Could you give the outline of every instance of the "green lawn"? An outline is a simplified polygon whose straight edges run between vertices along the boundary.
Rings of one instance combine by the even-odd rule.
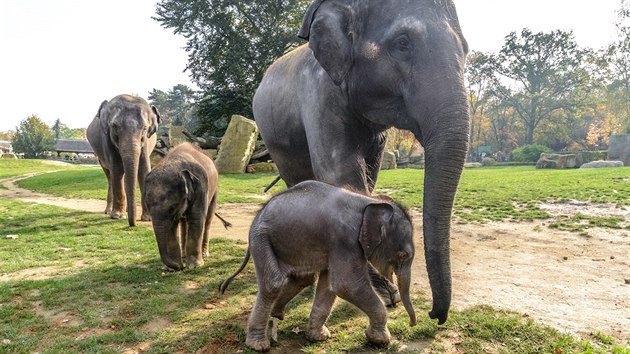
[[[234,281],[224,297],[217,293],[218,284],[240,265],[245,245],[228,239],[211,238],[210,258],[202,268],[176,273],[164,273],[151,229],[143,225],[131,229],[125,220],[111,220],[102,215],[85,213],[44,205],[33,205],[11,200],[0,200],[0,338],[0,353],[119,353],[127,349],[142,350],[147,353],[194,352],[201,349],[218,353],[250,352],[244,346],[246,321],[256,293],[255,278],[251,262],[241,276]],[[467,353],[580,353],[630,353],[627,343],[618,343],[601,333],[586,340],[579,340],[538,324],[519,314],[496,310],[486,306],[473,307],[462,312],[453,311],[446,325],[439,326],[426,315],[429,303],[423,293],[418,292],[413,295],[419,322],[416,327],[409,329],[407,316],[402,306],[389,310],[389,328],[396,341],[386,348],[376,348],[367,343],[363,334],[367,324],[366,317],[349,304],[340,300],[327,324],[335,337],[325,342],[312,344],[305,341],[304,332],[312,299],[312,290],[308,289],[291,303],[286,319],[280,324],[278,345],[290,352],[303,351],[308,353],[395,352],[404,345],[413,353],[413,348],[428,346],[432,353],[443,353],[451,344],[442,338],[457,334],[457,348]],[[6,239],[3,235],[18,235],[18,239]]]
[[[463,174],[455,205],[456,222],[482,222],[493,221],[548,219],[552,217],[539,207],[538,202],[554,202],[570,200],[612,203],[616,205],[630,205],[630,168],[558,170],[537,170],[532,166],[520,167],[505,167],[474,169],[466,169]],[[107,183],[101,169],[95,167],[66,170],[34,177],[19,182],[20,187],[66,197],[105,199]],[[274,193],[283,189],[285,185],[281,182],[263,196],[262,190],[272,181],[275,175],[221,175],[220,180],[219,203],[262,202]],[[407,206],[421,208],[422,200],[424,170],[405,170],[381,171],[376,191],[389,194]],[[613,228],[626,228],[630,226],[620,217],[597,217],[578,214],[570,217],[557,217],[550,223],[551,227],[583,232],[587,226],[599,226]]]
[[[81,167],[71,170],[67,170],[38,176],[26,179],[19,182],[20,187],[53,195],[84,199],[97,199],[106,200],[107,194],[107,181],[101,167]],[[259,196],[267,185],[274,179],[275,175],[260,175],[244,174],[242,175],[221,175],[220,180],[219,203],[262,202],[266,200]],[[284,183],[280,182],[266,194],[269,196],[285,187]]]
[[[221,281],[235,269],[241,261],[244,245],[227,239],[212,238],[210,247],[211,259],[201,268],[178,273],[163,273],[151,229],[143,225],[130,229],[125,220],[111,220],[101,215],[82,213],[45,205],[33,205],[11,200],[0,200],[0,353],[62,352],[117,353],[127,349],[142,350],[150,353],[207,351],[220,353],[249,352],[244,346],[246,321],[256,293],[255,279],[251,263],[222,298],[216,290]],[[367,325],[366,317],[349,304],[340,300],[328,323],[335,338],[323,343],[307,343],[303,335],[312,299],[312,290],[307,290],[292,302],[287,317],[280,325],[278,346],[309,353],[376,352],[395,352],[407,346],[409,352],[427,346],[432,354],[452,350],[452,343],[444,337],[456,338],[456,349],[468,353],[630,353],[629,343],[619,343],[602,333],[594,333],[591,339],[579,340],[538,324],[519,314],[496,310],[486,306],[473,307],[462,312],[453,311],[446,325],[438,326],[426,316],[429,304],[423,292],[412,295],[420,323],[411,329],[403,307],[389,310],[389,328],[396,340],[386,348],[375,348],[366,342],[363,332]],[[529,167],[466,169],[455,206],[459,222],[513,219],[548,218],[537,206],[536,201],[576,199],[629,205],[630,168],[600,170],[539,171]],[[26,179],[20,186],[48,193],[71,197],[105,199],[106,181],[100,168],[80,167]],[[377,188],[412,207],[421,207],[423,171],[415,170],[382,171]],[[221,175],[221,202],[261,202],[261,191],[275,176]],[[60,168],[28,160],[0,161],[0,175],[6,177],[36,171],[54,170]],[[280,182],[268,195],[284,188]],[[18,235],[17,240],[5,239],[4,235]],[[586,222],[579,218],[572,225]]]
[[[75,167],[75,165],[67,164],[58,166],[47,164],[41,160],[19,159],[0,159],[0,180],[6,178],[25,174],[49,171]]]

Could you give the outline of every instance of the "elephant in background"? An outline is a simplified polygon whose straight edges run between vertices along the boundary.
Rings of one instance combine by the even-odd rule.
[[[195,146],[189,143],[183,143],[170,150],[157,167],[146,176],[145,187],[143,197],[147,204],[152,217],[152,223],[158,246],[161,259],[168,269],[177,271],[186,268],[194,268],[203,265],[203,258],[208,256],[208,244],[210,224],[216,209],[218,194],[218,174],[213,161]],[[217,215],[227,228],[230,224]],[[178,238],[178,229],[180,234]]]
[[[269,350],[268,321],[270,316],[283,320],[286,304],[303,289],[319,278],[306,333],[307,338],[314,341],[323,340],[331,336],[325,324],[337,296],[349,301],[369,316],[369,325],[365,335],[372,342],[383,344],[390,342],[390,334],[387,328],[387,314],[385,306],[371,285],[369,269],[371,263],[381,275],[396,274],[402,302],[410,318],[410,325],[414,326],[417,320],[410,298],[411,265],[414,257],[413,228],[410,216],[403,208],[387,199],[366,196],[316,181],[307,181],[298,184],[272,198],[255,217],[250,229],[248,251],[240,268],[221,284],[220,291],[224,292],[230,282],[246,265],[251,254],[255,265],[258,289],[255,305],[249,318],[246,344],[255,350]]]
[[[126,210],[129,226],[136,226],[136,206],[135,202],[136,178],[139,183],[140,190],[144,191],[144,179],[151,169],[150,160],[150,155],[154,148],[157,140],[156,134],[160,120],[160,115],[156,107],[148,104],[145,100],[139,97],[128,95],[119,95],[108,101],[103,101],[95,117],[87,129],[87,138],[92,147],[107,178],[108,184],[107,205],[105,211],[112,219],[123,218]],[[147,221],[152,219],[143,199],[141,220]]]
[[[425,163],[423,213],[424,250],[434,306],[428,315],[442,324],[447,320],[451,299],[450,232],[453,203],[466,156],[469,130],[468,105],[464,83],[464,65],[468,47],[461,31],[453,0],[315,0],[304,17],[299,35],[309,42],[283,56],[270,66],[260,84],[253,100],[253,113],[262,137],[285,182],[290,187],[304,180],[315,179],[338,186],[348,186],[367,195],[371,193],[377,180],[385,142],[385,130],[392,126],[411,131],[425,149]]]

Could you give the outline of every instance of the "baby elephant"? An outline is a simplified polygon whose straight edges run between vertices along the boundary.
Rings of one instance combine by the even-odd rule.
[[[270,316],[283,320],[285,305],[303,289],[319,277],[306,335],[309,340],[318,341],[329,337],[330,333],[324,324],[330,313],[336,295],[354,304],[369,317],[369,327],[365,333],[369,341],[383,345],[391,340],[387,326],[386,308],[370,283],[369,268],[371,263],[381,275],[396,274],[403,304],[410,318],[410,325],[414,327],[416,319],[410,299],[411,266],[414,256],[413,230],[411,218],[406,211],[386,198],[373,198],[358,194],[317,181],[305,181],[272,198],[256,216],[251,226],[249,236],[249,248],[241,267],[221,285],[220,291],[224,292],[229,283],[245,266],[251,253],[255,265],[258,287],[256,302],[249,318],[246,344],[254,350],[263,351],[270,349],[268,322]]]
[[[191,268],[203,265],[203,256],[208,257],[208,234],[211,220],[216,208],[218,193],[218,174],[213,161],[192,144],[184,143],[175,147],[161,160],[160,164],[147,175],[145,183],[144,198],[152,216],[152,222],[161,258],[169,270],[181,270],[186,267]],[[226,228],[231,225],[217,215]],[[178,227],[181,234],[178,238]]]

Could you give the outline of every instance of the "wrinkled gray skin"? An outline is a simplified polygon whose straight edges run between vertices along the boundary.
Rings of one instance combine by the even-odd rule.
[[[411,266],[414,256],[413,229],[409,215],[389,198],[382,199],[369,197],[316,181],[305,181],[272,198],[256,216],[250,228],[248,253],[240,269],[221,285],[221,291],[225,290],[230,281],[243,269],[251,254],[254,261],[258,286],[258,291],[254,308],[249,318],[246,344],[254,350],[263,351],[270,349],[268,321],[270,316],[283,319],[286,304],[303,289],[311,284],[319,277],[306,335],[309,340],[318,341],[331,337],[325,324],[337,295],[355,305],[369,316],[369,327],[365,333],[369,341],[380,344],[388,343],[390,339],[385,307],[371,285],[368,267],[372,264],[381,275],[396,273],[401,299],[410,318],[410,326],[415,325],[416,319],[409,295],[411,275]]]
[[[143,98],[127,95],[119,95],[108,101],[103,101],[95,117],[87,129],[87,138],[91,145],[108,180],[108,188],[107,205],[104,212],[114,219],[124,217],[126,210],[129,226],[135,226],[136,220],[136,208],[135,204],[136,178],[139,183],[140,190],[144,191],[144,179],[151,169],[150,162],[150,155],[154,148],[157,140],[156,133],[160,119],[160,115],[156,107],[148,104]],[[150,221],[151,217],[146,207],[143,199],[141,220]]]
[[[216,208],[218,193],[218,174],[213,161],[196,147],[188,143],[184,143],[175,147],[161,160],[160,164],[147,175],[145,183],[144,197],[151,213],[153,227],[157,242],[161,259],[169,270],[181,270],[185,268],[194,268],[203,265],[203,258],[208,256],[208,244],[210,223]]]
[[[469,129],[469,116],[463,77],[465,58],[468,49],[459,25],[454,5],[451,0],[318,0],[313,3],[305,16],[300,36],[309,40],[308,46],[300,47],[277,60],[268,70],[255,95],[253,105],[254,115],[262,137],[288,186],[292,186],[303,180],[315,179],[339,186],[348,185],[366,194],[372,191],[378,175],[385,141],[385,129],[392,126],[411,131],[424,147],[426,156],[423,209],[424,249],[434,306],[428,315],[442,323],[446,321],[451,300],[450,227],[453,203],[466,155]]]

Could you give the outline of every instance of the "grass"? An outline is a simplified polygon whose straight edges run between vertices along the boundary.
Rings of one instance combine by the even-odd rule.
[[[0,159],[0,179],[4,179],[29,173],[35,173],[74,167],[75,165],[67,164],[67,166],[61,165],[60,166],[47,164],[41,160],[15,159]]]
[[[630,205],[630,168],[570,170],[538,170],[530,166],[466,169],[463,174],[455,203],[454,218],[460,223],[498,221],[524,221],[552,219],[552,215],[540,208],[539,202],[559,202],[571,200],[613,204],[619,207]],[[100,168],[83,167],[37,176],[18,182],[21,187],[54,195],[77,198],[106,199],[106,180]],[[281,182],[264,195],[262,191],[276,176],[247,174],[243,175],[220,175],[219,203],[263,202],[274,193],[283,189],[285,185]],[[375,191],[389,194],[407,206],[421,208],[422,201],[424,170],[382,170]],[[581,232],[591,227],[630,228],[624,218],[581,215],[554,217],[549,226],[560,229]]]
[[[125,220],[111,220],[102,215],[83,213],[45,205],[33,205],[11,200],[0,200],[0,235],[15,234],[17,239],[0,239],[0,312],[0,353],[59,352],[116,353],[128,350],[141,350],[152,353],[209,351],[221,353],[250,352],[244,345],[247,317],[255,299],[256,283],[252,264],[232,283],[225,296],[218,295],[217,287],[241,262],[245,245],[228,239],[212,238],[209,246],[211,257],[202,268],[176,273],[163,273],[152,230],[144,224],[130,229]],[[290,303],[286,319],[279,325],[279,342],[274,346],[292,352],[300,350],[307,353],[394,352],[407,348],[407,353],[424,346],[433,354],[454,347],[469,353],[502,352],[506,353],[575,352],[608,353],[630,353],[630,348],[599,332],[588,340],[580,340],[535,323],[519,314],[496,310],[486,306],[474,307],[462,312],[453,311],[447,325],[439,326],[426,315],[430,304],[421,292],[414,293],[413,299],[419,319],[417,327],[408,328],[408,318],[402,306],[389,310],[389,328],[395,340],[388,347],[374,347],[367,342],[363,334],[368,319],[352,305],[339,300],[328,323],[334,339],[319,343],[309,343],[303,338],[313,294],[310,287]]]
[[[106,200],[107,194],[107,181],[101,167],[81,167],[75,169],[56,172],[26,179],[19,182],[20,187],[35,191],[66,197],[84,199],[95,199]],[[239,203],[250,202],[257,203],[265,201],[260,195],[264,189],[275,177],[274,175],[260,175],[244,174],[242,175],[221,175],[219,190],[219,203]],[[266,196],[270,196],[274,192],[284,188],[284,184],[281,182],[271,189]]]
[[[62,352],[117,353],[127,350],[155,353],[204,351],[217,353],[250,352],[244,345],[246,320],[255,298],[256,286],[252,264],[232,283],[225,297],[218,294],[217,287],[241,262],[245,245],[228,239],[212,238],[209,246],[211,257],[202,268],[176,273],[163,273],[152,230],[144,224],[130,229],[125,220],[111,220],[102,215],[83,213],[55,207],[1,199],[0,207],[0,353]],[[431,353],[453,352],[480,353],[601,353],[630,354],[630,347],[601,332],[596,332],[590,338],[580,339],[541,325],[520,314],[478,305],[460,312],[452,311],[448,322],[440,327],[426,315],[430,305],[423,293],[417,291],[412,297],[418,316],[418,325],[410,329],[404,308],[389,309],[388,324],[394,340],[388,347],[375,347],[367,343],[363,333],[367,325],[366,317],[350,304],[339,300],[328,322],[333,338],[323,343],[309,343],[303,337],[312,300],[312,289],[307,289],[290,303],[286,319],[280,323],[278,349],[285,352],[328,353],[366,352],[417,352],[423,349]],[[627,201],[617,200],[615,194],[627,197],[629,169],[599,170],[595,173],[578,171],[541,171],[519,168],[465,170],[456,210],[462,220],[493,220],[504,213],[508,219],[518,219],[519,210],[536,211],[535,201],[573,199],[611,202],[627,205]],[[104,199],[105,179],[99,168],[77,168],[30,178],[21,186],[72,197]],[[378,187],[411,206],[420,206],[422,170],[383,171]],[[221,176],[222,202],[260,202],[258,195],[274,176]],[[557,227],[570,227],[576,223],[595,222],[601,227],[610,221],[578,218]],[[15,165],[11,173],[18,174],[29,172],[27,165]],[[31,166],[42,170],[58,168],[37,163]],[[19,236],[15,240],[2,237],[10,234]],[[561,182],[569,176],[573,182]]]

